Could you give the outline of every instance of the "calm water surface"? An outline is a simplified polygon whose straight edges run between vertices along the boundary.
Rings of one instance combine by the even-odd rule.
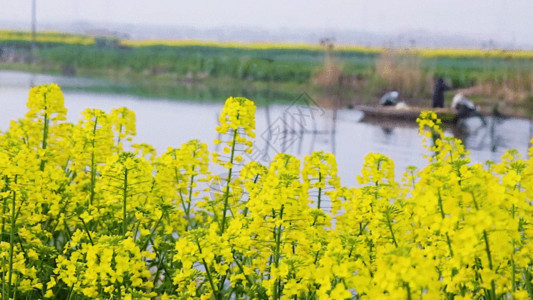
[[[427,154],[423,148],[415,125],[398,124],[385,122],[373,123],[362,122],[362,113],[352,110],[342,110],[334,111],[321,109],[308,102],[300,102],[298,106],[276,105],[258,107],[256,113],[256,153],[254,158],[261,160],[265,163],[277,152],[282,151],[302,157],[314,151],[322,150],[336,154],[342,183],[348,185],[355,184],[366,154],[370,152],[379,152],[392,158],[396,165],[397,178],[410,165],[422,167],[426,164],[421,155]],[[135,111],[137,120],[137,135],[133,142],[139,143],[144,142],[151,144],[161,153],[168,147],[177,147],[192,139],[199,139],[209,145],[212,151],[216,149],[212,142],[216,138],[217,114],[221,111],[225,98],[211,103],[195,103],[186,99],[182,101],[148,98],[135,96],[93,93],[66,90],[64,92],[69,121],[76,122],[85,108],[98,108],[109,112],[113,108],[125,106]],[[471,153],[471,158],[473,162],[497,161],[507,148],[514,148],[526,155],[533,128],[529,120],[515,119],[494,120],[489,118],[486,127],[477,119],[469,119],[461,131],[456,128],[447,129],[447,133],[459,136],[463,139]],[[10,120],[23,117],[26,111],[26,102],[31,84],[41,84],[55,82],[63,86],[83,87],[91,84],[91,80],[41,75],[36,75],[19,72],[0,71],[0,130],[7,130]]]

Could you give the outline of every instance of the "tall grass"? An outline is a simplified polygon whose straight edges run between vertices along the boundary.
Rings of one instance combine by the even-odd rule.
[[[395,52],[391,51],[382,54],[376,62],[376,75],[382,83],[382,87],[387,90],[396,90],[401,91],[402,95],[411,98],[415,98],[427,95],[431,92],[432,85],[433,71],[422,67],[422,61],[420,57],[412,55],[400,55]]]
[[[477,83],[470,87],[463,90],[463,93],[467,95],[472,95],[484,97],[492,97],[505,100],[505,102],[513,104],[527,103],[533,101],[533,71],[528,72],[518,72],[509,76],[505,76],[499,79],[488,79]]]

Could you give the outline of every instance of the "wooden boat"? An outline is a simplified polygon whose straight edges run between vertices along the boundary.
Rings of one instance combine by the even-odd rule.
[[[397,108],[393,106],[383,106],[357,105],[353,108],[364,113],[363,119],[381,119],[411,121],[416,121],[422,111],[426,111],[430,110],[436,112],[438,116],[442,121],[444,123],[453,123],[457,122],[458,116],[456,110],[449,108],[437,108],[419,107],[413,106],[401,108]]]

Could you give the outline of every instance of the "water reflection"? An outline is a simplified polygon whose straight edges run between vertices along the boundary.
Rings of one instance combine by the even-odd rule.
[[[363,114],[357,110],[337,109],[315,104],[304,95],[299,103],[291,105],[271,104],[258,107],[256,113],[256,137],[254,147],[254,159],[266,165],[279,151],[295,155],[300,158],[314,151],[324,151],[336,153],[339,174],[344,185],[352,185],[363,164],[365,155],[370,152],[378,152],[388,156],[394,160],[398,179],[408,166],[413,165],[422,168],[426,163],[422,156],[428,153],[422,148],[416,122],[395,122],[388,120],[362,120]],[[209,145],[211,150],[216,150],[212,142],[217,136],[215,129],[224,98],[208,103],[199,103],[195,101],[181,101],[157,99],[139,96],[84,92],[76,90],[65,90],[65,103],[68,109],[68,120],[76,123],[83,108],[97,108],[109,111],[113,108],[125,106],[135,111],[137,115],[137,137],[133,140],[138,143],[145,142],[154,146],[160,154],[168,147],[177,147],[192,139],[199,139]],[[528,143],[532,135],[533,127],[529,120],[510,118],[487,118],[487,126],[483,126],[478,119],[469,119],[461,126],[445,128],[446,132],[462,139],[470,152],[472,162],[497,161],[506,149],[515,148],[523,154],[527,153]],[[43,79],[37,76],[32,80],[28,73],[24,79],[24,83],[17,83],[0,72],[0,130],[7,129],[10,120],[23,117],[26,112],[25,102],[28,96],[28,88],[30,84],[41,84]],[[52,77],[50,81],[61,82]]]
[[[383,126],[381,128],[384,135],[385,136],[392,136],[393,134],[394,128]]]
[[[43,84],[48,84],[53,82],[65,87],[79,89],[94,86],[99,86],[105,83],[102,81],[85,78],[77,77],[56,76],[43,74],[30,73],[15,71],[10,71],[0,70],[0,87],[30,87]]]
[[[336,150],[336,138],[337,110],[324,109],[307,105],[296,105],[294,104],[289,106],[269,105],[260,108],[257,112],[256,117],[259,121],[263,120],[267,123],[263,126],[258,126],[259,129],[256,140],[256,144],[262,145],[261,149],[255,149],[261,152],[260,157],[262,161],[266,162],[270,161],[273,156],[281,152],[301,156],[306,155],[314,151],[323,150],[335,154]]]
[[[492,117],[486,117],[486,124],[475,118],[470,118],[463,120],[450,129],[454,136],[462,140],[467,149],[471,150],[496,152],[503,151],[510,148],[516,148],[518,144],[522,144],[525,148],[529,147],[529,141],[532,136],[532,124],[530,120],[509,118],[501,116],[494,116]],[[521,136],[523,140],[518,140],[518,136]]]
[[[208,84],[202,82],[186,81],[177,81],[167,85],[161,85],[156,82],[137,82],[134,84],[130,84],[122,82],[113,82],[82,77],[48,75],[15,71],[0,70],[0,87],[4,86],[9,87],[29,87],[43,84],[56,83],[62,87],[63,91],[78,91],[98,93],[102,94],[131,95],[148,98],[171,99],[181,100],[186,99],[199,101],[212,102],[216,99],[225,99],[231,95],[237,95],[249,98],[260,103],[282,102],[289,103],[299,95],[300,91],[284,90],[280,90],[267,84],[266,86],[258,85],[229,83],[225,82],[211,82]]]

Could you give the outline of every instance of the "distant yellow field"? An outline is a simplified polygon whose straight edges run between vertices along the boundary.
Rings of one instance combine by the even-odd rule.
[[[45,32],[39,32],[36,36],[36,42],[57,42],[71,44],[80,44],[85,45],[94,44],[94,37],[89,36],[77,35],[70,34],[51,31]],[[12,40],[15,41],[31,41],[31,32],[27,31],[22,31],[0,30],[0,41]]]
[[[227,48],[250,49],[266,49],[264,50],[273,49],[291,49],[296,50],[300,49],[305,50],[324,50],[323,46],[318,44],[298,43],[281,43],[259,42],[245,43],[247,42],[226,42],[210,41],[188,40],[123,40],[120,42],[124,45],[133,46],[151,46],[155,45],[178,46],[197,46],[216,47]],[[378,53],[384,51],[384,48],[378,47],[368,47],[353,45],[339,45],[334,48],[340,50],[373,53]]]
[[[423,57],[473,57],[471,58],[479,57],[502,58],[533,59],[533,51],[513,50],[508,50],[494,49],[490,50],[476,49],[416,49],[415,52]]]
[[[323,50],[323,46],[318,44],[298,43],[266,43],[254,42],[250,43],[240,42],[226,42],[210,41],[188,40],[132,40],[122,39],[121,44],[126,46],[135,47],[151,46],[156,45],[174,46],[178,47],[183,46],[198,46],[228,48],[245,49],[262,49],[266,50],[270,49],[313,50]],[[418,55],[425,58],[446,57],[494,58],[517,59],[533,59],[533,51],[511,50],[506,50],[494,49],[490,50],[476,49],[446,49],[418,48],[416,49],[406,49],[394,50],[401,54]],[[72,44],[90,45],[95,43],[94,36],[69,34],[49,31],[50,32],[39,32],[36,37],[36,41],[41,42],[58,42]],[[383,47],[371,47],[355,45],[335,45],[336,50],[379,54],[391,50]],[[27,31],[0,30],[0,41],[10,40],[23,41],[31,41],[31,33]]]

